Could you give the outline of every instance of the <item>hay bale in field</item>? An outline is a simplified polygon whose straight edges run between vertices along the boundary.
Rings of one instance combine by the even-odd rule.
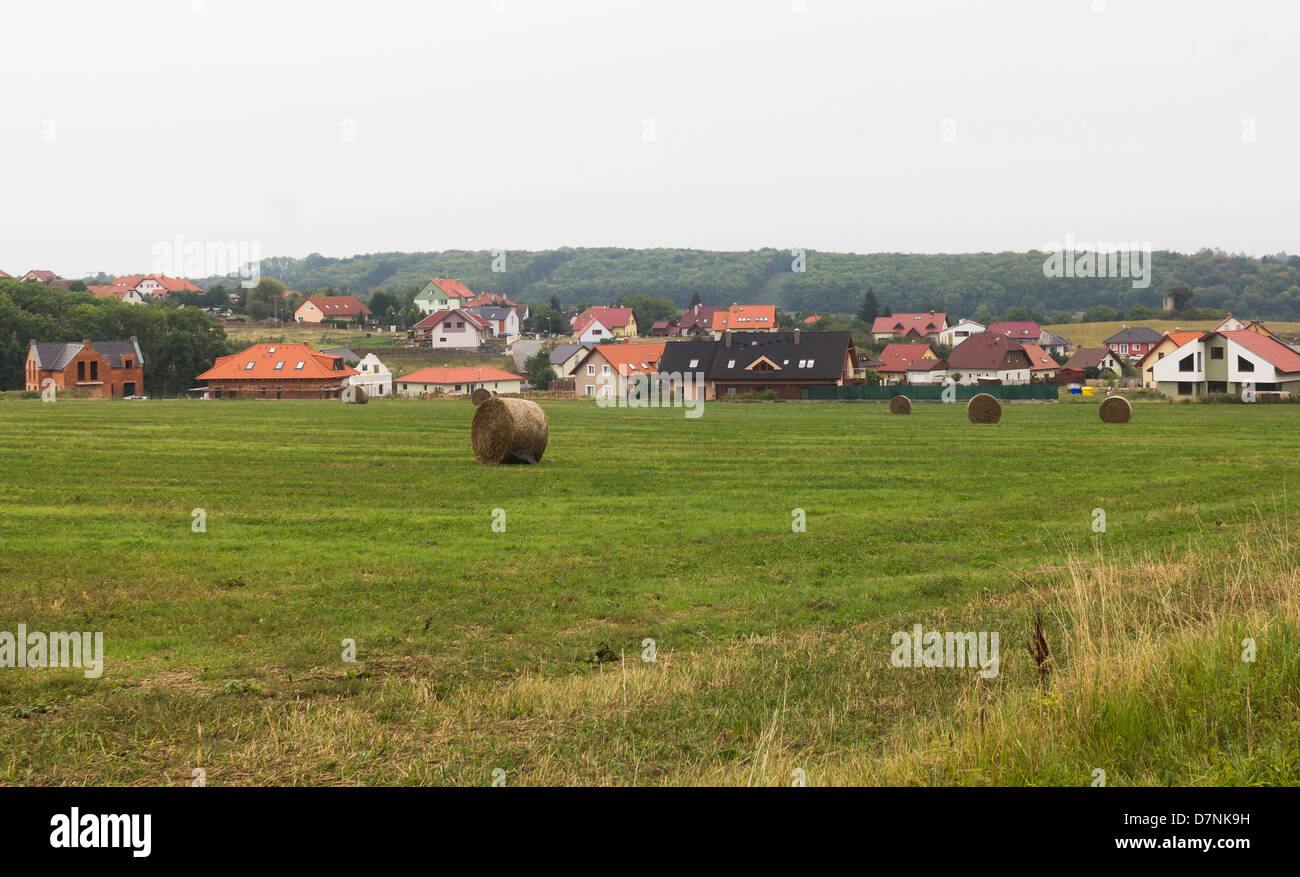
[[[902,395],[897,395],[891,398],[889,405],[889,411],[893,414],[910,414],[912,406],[909,398]]]
[[[970,399],[967,408],[968,419],[973,423],[981,423],[994,424],[999,422],[1001,415],[1001,406],[999,401],[991,395],[986,393],[979,393]]]
[[[488,399],[492,398],[493,393],[485,387],[479,387],[473,391],[470,397],[473,404],[477,406]]]
[[[1131,403],[1125,398],[1121,396],[1111,396],[1103,401],[1099,408],[1100,419],[1104,423],[1126,423],[1131,420],[1132,412]]]
[[[344,402],[354,404],[366,404],[368,401],[368,394],[364,387],[355,385],[350,385],[342,390],[341,397]]]
[[[536,403],[523,399],[494,396],[478,405],[471,427],[471,441],[474,454],[478,462],[484,464],[515,463],[533,464],[540,461],[546,448],[548,439],[548,423],[545,413]]]

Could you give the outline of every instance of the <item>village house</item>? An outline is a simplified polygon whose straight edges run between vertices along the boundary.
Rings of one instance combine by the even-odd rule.
[[[120,301],[131,304],[145,304],[146,300],[143,294],[138,290],[131,287],[108,285],[87,285],[87,291],[97,298],[116,298]]]
[[[1118,357],[1106,348],[1102,347],[1094,348],[1079,348],[1074,353],[1061,367],[1062,373],[1067,370],[1076,371],[1085,375],[1089,369],[1095,369],[1094,374],[1101,375],[1112,372],[1116,377],[1122,375],[1123,367]]]
[[[486,320],[463,308],[436,311],[415,324],[410,331],[417,344],[437,348],[475,349],[487,341],[490,336],[490,328]]]
[[[363,357],[349,348],[343,347],[322,350],[321,353],[331,356],[340,356],[348,366],[355,366]]]
[[[873,321],[872,334],[875,341],[887,341],[895,335],[911,340],[923,340],[937,343],[941,334],[948,326],[946,313],[930,311],[926,313],[902,313],[885,317],[878,317]]]
[[[1031,364],[1030,373],[1030,382],[1035,383],[1049,382],[1057,376],[1061,368],[1059,363],[1045,350],[1036,343],[1029,341],[1021,341],[1020,345],[1028,356]]]
[[[1173,397],[1193,397],[1214,393],[1241,394],[1248,386],[1258,393],[1300,392],[1300,353],[1271,335],[1246,328],[1238,330],[1212,331],[1183,345],[1154,364],[1151,372],[1160,392]]]
[[[1071,344],[1070,340],[1043,328],[1036,345],[1053,356],[1068,356]]]
[[[441,310],[448,310],[460,307],[467,307],[475,296],[468,287],[459,280],[447,278],[430,278],[421,288],[414,297],[414,304],[426,315]]]
[[[916,369],[914,373],[920,376],[928,376],[920,382],[930,382],[927,378],[942,360],[932,345],[927,343],[910,343],[897,342],[886,345],[879,357],[879,364],[876,368],[877,373],[889,383],[908,383],[908,371],[914,362],[923,359],[935,364]]]
[[[520,335],[520,323],[517,311],[510,307],[496,306],[473,306],[466,309],[487,323],[490,337],[500,337],[512,340]]]
[[[1038,323],[1030,321],[1000,321],[990,323],[987,330],[990,333],[1003,335],[1017,342],[1028,341],[1036,344],[1043,331]]]
[[[51,271],[40,269],[34,269],[29,271],[21,277],[17,279],[21,282],[35,282],[48,283],[60,279],[57,274]]]
[[[117,277],[110,286],[138,291],[142,296],[163,297],[172,292],[201,292],[200,287],[182,278],[169,277],[163,274],[142,275]]]
[[[519,304],[498,293],[492,292],[484,292],[473,296],[462,305],[467,308],[488,307],[507,307],[515,310],[520,326],[530,317],[530,308],[528,304]]]
[[[1175,331],[1166,333],[1136,365],[1141,376],[1141,386],[1152,390],[1158,388],[1153,373],[1155,363],[1184,345],[1201,337],[1202,332],[1196,331]]]
[[[953,348],[947,359],[950,376],[958,383],[966,385],[983,383],[996,384],[1021,384],[1030,382],[1033,364],[1023,345],[1005,335],[992,333],[986,333],[972,336]]]
[[[369,397],[381,397],[393,395],[393,377],[390,369],[373,352],[369,352],[356,363],[355,368],[358,373],[347,378],[349,385],[363,388]]]
[[[572,377],[578,363],[592,347],[592,345],[573,343],[563,343],[555,346],[549,353],[549,361],[558,378],[565,379]]]
[[[521,392],[523,377],[488,365],[446,368],[425,368],[394,380],[394,394],[398,396],[416,397],[431,396],[462,396],[472,394],[475,389],[485,388],[497,394],[516,394]]]
[[[1121,359],[1126,358],[1133,360],[1139,359],[1147,354],[1163,337],[1161,333],[1146,327],[1126,327],[1109,337],[1103,342],[1107,349]]]
[[[697,339],[666,344],[656,369],[656,378],[663,394],[671,401],[674,395],[685,401],[708,401],[716,398],[716,387],[709,377],[712,371],[716,352],[723,347],[721,343],[708,339]]]
[[[712,329],[714,338],[718,339],[723,331],[774,332],[779,330],[775,305],[733,305],[725,312],[715,316]]]
[[[590,307],[576,317],[572,325],[572,331],[576,340],[582,343],[598,343],[611,337],[620,338],[629,338],[637,336],[637,326],[632,308],[612,307]]]
[[[25,386],[28,391],[42,391],[45,380],[52,380],[55,390],[81,390],[100,398],[126,398],[144,395],[143,356],[135,336],[124,341],[41,342],[31,341],[26,361]]]
[[[574,372],[575,396],[579,398],[594,397],[614,398],[626,397],[629,379],[637,375],[653,375],[667,342],[651,342],[608,344],[592,347],[579,361]]]
[[[661,320],[653,322],[650,333],[650,337],[668,337],[675,334],[676,325],[674,321]]]
[[[702,335],[712,336],[714,320],[720,315],[725,315],[729,309],[723,307],[702,305],[697,304],[689,309],[678,319],[675,329],[671,334],[680,337],[690,337]]]
[[[987,331],[987,327],[972,320],[962,319],[957,323],[944,329],[939,335],[939,344],[950,348],[954,347],[962,341],[974,334],[980,334]]]
[[[342,357],[327,355],[302,343],[254,344],[239,354],[217,358],[212,368],[197,376],[195,380],[206,382],[207,388],[197,388],[191,392],[204,391],[204,398],[307,399],[337,398],[357,371],[344,363]]]
[[[367,323],[371,315],[370,309],[354,296],[311,296],[294,311],[294,318],[296,322],[336,325],[361,325]]]
[[[850,383],[860,383],[857,352],[850,332],[804,332],[797,330],[776,332],[726,332],[718,343],[708,378],[718,399],[767,390],[775,391],[778,398],[792,400],[808,398],[810,388],[816,386],[840,386]]]

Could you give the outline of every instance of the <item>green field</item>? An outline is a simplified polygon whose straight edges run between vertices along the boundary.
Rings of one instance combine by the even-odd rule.
[[[1289,493],[1300,445],[1300,406],[1138,404],[1132,424],[1102,426],[1094,404],[1009,404],[999,425],[971,426],[959,406],[920,404],[905,418],[877,404],[709,404],[695,421],[676,410],[603,410],[584,402],[546,402],[551,443],[540,466],[478,467],[469,450],[470,403],[388,399],[357,407],[333,402],[0,402],[1,630],[104,631],[106,657],[102,679],[70,669],[0,669],[0,783],[186,784],[200,767],[208,784],[422,783],[487,785],[498,767],[512,784],[787,784],[797,768],[811,783],[1088,784],[1099,767],[1110,784],[1296,783],[1300,775],[1300,582]],[[1001,674],[984,680],[970,670],[891,668],[891,635],[917,623],[934,630],[1001,631]],[[1025,646],[1039,610],[1052,655],[1043,681]],[[1257,640],[1257,661],[1240,660],[1242,638]],[[342,661],[343,639],[356,640],[357,662]],[[792,531],[792,509],[805,510],[806,532]],[[204,510],[207,532],[192,532],[193,510]],[[642,661],[644,638],[654,638],[657,660]],[[1094,509],[1105,510],[1106,532],[1093,532]],[[494,509],[505,510],[505,532],[493,532]]]
[[[1168,320],[1125,321],[1057,324],[1044,327],[1072,342],[1072,350],[1082,347],[1101,347],[1106,338],[1110,337],[1126,327],[1147,327],[1162,333],[1178,330],[1189,331],[1207,331],[1219,324],[1222,320]],[[1265,326],[1284,339],[1293,342],[1300,337],[1300,323],[1276,321],[1266,321]]]

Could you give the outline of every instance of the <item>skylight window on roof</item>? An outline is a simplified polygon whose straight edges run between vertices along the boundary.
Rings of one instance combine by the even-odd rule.
[[[284,367],[285,361],[277,361],[274,367],[274,370],[280,370]]]
[[[810,359],[807,362],[807,367],[810,368],[814,367],[815,361],[816,360]]]
[[[689,368],[694,368],[698,367],[699,363],[699,359],[692,359],[689,363]]]
[[[728,361],[727,369],[728,368],[730,369],[735,367],[735,362],[737,362],[733,359]]]
[[[245,370],[249,370],[253,369],[255,364],[253,361],[248,361],[245,367]]]
[[[276,351],[276,347],[271,347],[267,350],[269,354],[274,354]]]
[[[305,361],[298,361],[295,366],[295,370],[299,370],[303,369],[305,365]]]
[[[798,368],[803,368],[807,367],[807,361],[805,360],[800,360],[798,364]]]

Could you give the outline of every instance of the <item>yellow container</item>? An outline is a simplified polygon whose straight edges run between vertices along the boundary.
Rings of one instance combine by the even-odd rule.
[[[1090,397],[1092,396],[1095,388],[1090,386],[1084,386],[1081,391],[1082,395]]]

